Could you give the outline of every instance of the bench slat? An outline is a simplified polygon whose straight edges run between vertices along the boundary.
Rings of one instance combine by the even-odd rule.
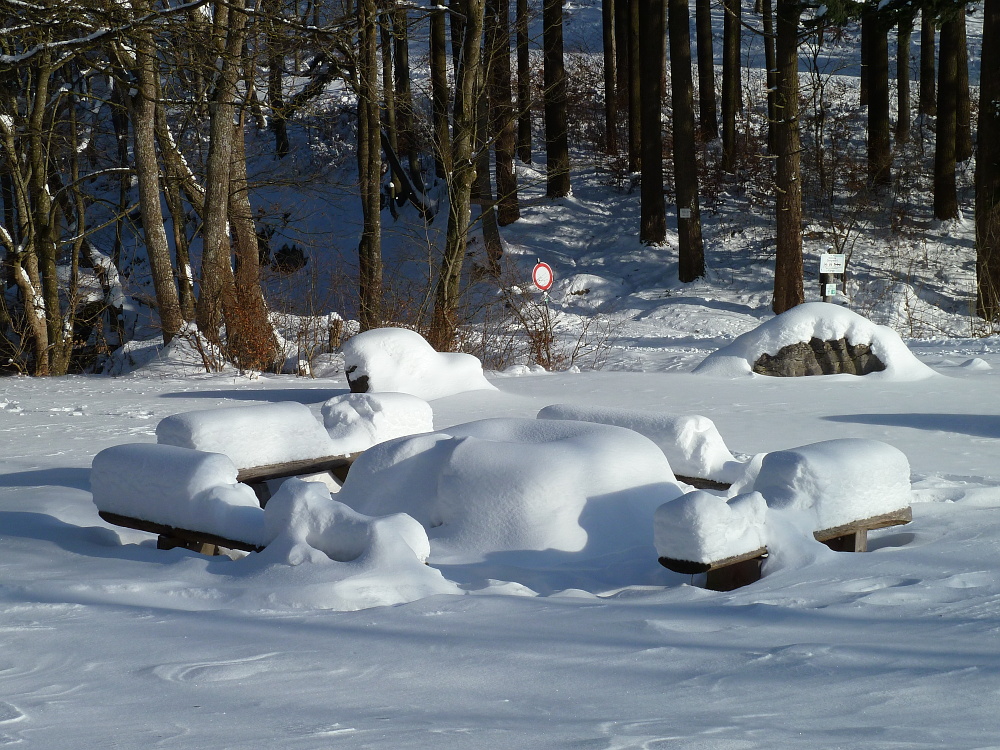
[[[157,534],[164,537],[180,540],[197,544],[209,544],[221,547],[249,552],[259,552],[264,548],[245,541],[226,538],[208,533],[183,529],[105,511],[99,511],[99,516],[109,523],[119,526]]]
[[[297,475],[330,471],[341,483],[346,476],[351,465],[360,453],[348,454],[350,455],[331,456],[293,461],[278,464],[250,467],[238,471],[237,481],[244,483],[291,477]]]

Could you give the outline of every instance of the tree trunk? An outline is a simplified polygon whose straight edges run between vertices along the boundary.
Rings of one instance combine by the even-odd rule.
[[[768,135],[768,153],[772,155],[775,153],[775,127],[776,111],[775,107],[776,85],[776,64],[775,41],[773,10],[773,0],[761,0],[762,25],[764,36],[764,45],[766,72],[765,76],[767,91]],[[820,34],[824,33],[820,30]]]
[[[451,154],[451,140],[449,128],[449,90],[447,70],[447,46],[445,12],[442,8],[431,12],[430,19],[429,59],[432,97],[432,127],[434,142],[436,175],[440,178],[447,178],[452,171]],[[435,0],[430,0],[432,5],[436,7]]]
[[[462,267],[467,248],[472,187],[475,176],[473,160],[476,120],[476,100],[484,92],[476,90],[480,67],[484,9],[483,0],[469,0],[461,65],[456,75],[456,97],[453,148],[454,171],[448,184],[449,216],[445,248],[436,288],[435,303],[428,340],[439,352],[452,349],[457,329]]]
[[[517,182],[514,164],[516,141],[512,94],[510,61],[509,0],[487,0],[487,11],[489,22],[486,29],[488,57],[486,63],[488,67],[488,84],[490,127],[483,130],[482,141],[486,141],[488,133],[494,138],[494,143],[497,197],[497,220],[500,226],[507,226],[520,218]]]
[[[735,165],[736,145],[736,121],[741,99],[741,68],[740,63],[741,41],[741,0],[723,0],[725,14],[724,23],[722,101],[722,168],[726,171],[732,171]]]
[[[975,212],[977,267],[977,313],[983,318],[993,321],[1000,319],[1000,45],[983,45],[981,61],[979,118],[978,123],[978,147],[975,178],[976,195]],[[1000,0],[986,0],[984,6],[983,39],[1000,40]]]
[[[639,41],[640,37],[639,0],[622,0],[628,4],[628,13],[627,17],[628,31],[626,38],[628,42],[628,98],[627,102],[629,117],[628,144],[628,167],[630,172],[639,172],[641,168],[641,91],[640,52]]]
[[[414,126],[414,116],[409,57],[409,28],[406,8],[398,8],[393,11],[393,51],[395,96],[397,119],[397,134],[399,151],[407,157],[410,180],[416,189],[423,192],[424,188],[417,138]]]
[[[914,22],[914,12],[912,10],[899,19],[897,30],[897,44],[896,71],[897,93],[897,119],[895,133],[897,142],[904,143],[909,140],[911,122],[910,109],[911,90],[910,77],[911,45],[912,33]]]
[[[800,136],[798,114],[798,39],[799,21],[802,10],[799,0],[777,0],[777,27],[776,50],[777,63],[776,128],[777,163],[776,170],[776,202],[777,226],[775,276],[772,310],[779,314],[804,302],[802,242],[802,196],[800,174]]]
[[[861,26],[859,88],[859,104],[863,107],[868,106],[870,89],[870,63],[875,9],[871,2],[866,2],[862,10],[860,22]]]
[[[640,240],[643,244],[652,245],[664,243],[666,235],[665,201],[663,187],[662,84],[664,69],[664,0],[639,0],[638,8],[642,21],[639,39],[640,49],[641,133],[641,205]]]
[[[543,57],[545,96],[545,131],[547,172],[546,193],[549,198],[565,197],[571,192],[568,140],[567,86],[563,52],[563,37],[562,0],[543,0]]]
[[[618,112],[617,95],[617,49],[615,29],[615,0],[602,0],[602,31],[604,74],[605,115],[605,150],[608,155],[615,155],[617,151]]]
[[[699,211],[694,108],[689,21],[689,10],[687,0],[669,0],[669,34],[671,79],[673,110],[673,155],[678,214],[679,281],[687,283],[705,275],[705,262]]]
[[[925,7],[921,11],[920,52],[920,69],[918,110],[921,115],[932,116],[936,114],[935,73],[935,20],[930,10]]]
[[[203,248],[199,298],[197,308],[197,322],[200,330],[212,343],[221,343],[220,335],[223,322],[236,317],[235,281],[231,261],[228,211],[236,97],[246,18],[238,0],[231,6],[228,34],[220,22],[219,28],[225,39],[216,42],[217,47],[222,47],[221,64],[213,99],[206,173],[205,201],[202,216],[202,234]],[[221,2],[216,7],[216,17],[225,13]]]
[[[957,19],[947,18],[942,23],[940,37],[937,119],[934,171],[934,215],[939,221],[958,218],[956,178],[957,85],[958,73],[958,47],[960,36]]]
[[[890,136],[891,131],[890,112],[888,29],[885,21],[873,13],[866,22],[869,28],[868,41],[868,87],[869,97],[867,158],[868,156],[868,177],[869,185],[874,188],[885,187],[891,184],[892,177],[891,170],[892,160]]]
[[[528,28],[528,0],[516,0],[515,21],[517,68],[517,90],[516,105],[518,114],[517,121],[517,157],[524,163],[529,165],[532,161],[531,91],[530,80],[531,73],[530,64]]]
[[[363,229],[359,247],[359,320],[362,332],[382,325],[381,303],[382,299],[381,222],[381,127],[379,107],[378,66],[378,26],[375,0],[358,0],[357,10],[359,30],[358,85],[358,159],[363,218]]]
[[[964,6],[958,9],[958,17],[956,23],[959,36],[957,47],[956,112],[956,162],[966,162],[973,156],[973,149],[971,119],[971,102],[969,82],[968,48],[966,34],[966,16]],[[998,41],[994,38],[990,43]]]
[[[711,11],[711,0],[696,0],[696,33],[699,91],[699,127],[702,137],[708,140],[715,140],[719,134],[715,82],[715,70],[713,40],[713,29]],[[673,8],[673,2],[669,7]]]
[[[139,195],[139,207],[164,344],[168,344],[180,330],[183,322],[171,254],[161,208],[161,191],[155,141],[155,109],[159,106],[157,102],[159,69],[152,38],[148,31],[142,29],[135,35],[136,93],[132,100],[132,122],[134,138],[135,170]],[[147,12],[148,6],[136,3],[132,6],[139,13]]]

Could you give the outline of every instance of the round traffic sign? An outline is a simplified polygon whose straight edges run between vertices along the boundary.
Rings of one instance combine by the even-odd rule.
[[[538,289],[544,292],[551,288],[554,278],[552,269],[547,263],[539,262],[534,267],[532,274],[532,281]]]

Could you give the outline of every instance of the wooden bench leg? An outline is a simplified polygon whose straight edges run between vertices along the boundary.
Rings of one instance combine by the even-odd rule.
[[[867,552],[867,529],[862,528],[851,533],[826,540],[823,543],[827,545],[831,550],[846,552]]]
[[[747,560],[744,560],[724,567],[711,569],[707,573],[705,588],[710,590],[723,592],[733,590],[760,580],[761,574],[762,558],[758,557]]]
[[[210,556],[214,556],[219,554],[218,547],[213,544],[186,540],[161,534],[157,540],[157,549],[166,550],[177,548],[187,549],[198,553]]]

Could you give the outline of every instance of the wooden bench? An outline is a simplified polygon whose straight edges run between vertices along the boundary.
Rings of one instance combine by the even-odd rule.
[[[157,534],[157,548],[163,550],[182,548],[208,555],[218,555],[221,548],[250,552],[261,551],[264,547],[249,541],[220,536],[202,531],[175,527],[135,517],[99,510],[99,516],[108,523],[122,527]],[[351,466],[360,453],[343,456],[332,456],[240,469],[236,480],[252,488],[262,509],[271,497],[268,481],[292,477],[327,472],[340,486],[345,481]]]
[[[660,557],[659,563],[672,571],[687,575],[706,574],[705,588],[715,591],[729,591],[760,580],[762,564],[768,553],[766,546],[743,554],[709,562],[699,562]],[[912,511],[909,506],[896,511],[813,532],[814,538],[834,551],[853,552],[867,552],[867,535],[869,531],[909,523],[912,519]]]

